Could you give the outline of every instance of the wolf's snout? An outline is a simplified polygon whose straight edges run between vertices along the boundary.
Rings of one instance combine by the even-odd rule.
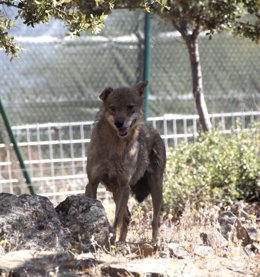
[[[127,123],[126,121],[122,119],[118,119],[117,121],[116,119],[114,123],[117,128],[118,135],[121,137],[126,137],[128,135],[130,128],[131,127],[127,126],[126,127]]]
[[[124,125],[124,120],[116,120],[114,123],[117,128],[119,129],[123,127]]]

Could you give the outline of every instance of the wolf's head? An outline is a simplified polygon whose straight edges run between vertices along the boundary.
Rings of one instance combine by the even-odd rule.
[[[112,127],[117,133],[119,137],[124,138],[128,137],[128,135],[142,123],[143,119],[144,90],[147,84],[147,81],[143,81],[129,88],[125,87],[114,89],[110,87],[104,89],[100,95],[100,98],[103,102],[103,107],[104,115],[106,119]]]

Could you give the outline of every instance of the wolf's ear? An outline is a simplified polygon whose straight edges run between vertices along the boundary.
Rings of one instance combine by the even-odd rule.
[[[101,93],[99,97],[103,102],[107,99],[108,95],[113,91],[113,88],[109,87],[108,87],[104,89]]]
[[[144,94],[145,87],[147,86],[148,82],[146,79],[145,81],[143,81],[135,85],[135,87],[140,94],[140,96],[143,96]]]

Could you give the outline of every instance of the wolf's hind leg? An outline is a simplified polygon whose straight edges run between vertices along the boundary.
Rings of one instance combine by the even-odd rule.
[[[159,176],[154,174],[155,173],[151,173],[148,178],[149,179],[150,191],[152,199],[153,211],[152,231],[152,239],[155,244],[157,241],[159,227],[160,221],[160,213],[162,205],[162,177]]]

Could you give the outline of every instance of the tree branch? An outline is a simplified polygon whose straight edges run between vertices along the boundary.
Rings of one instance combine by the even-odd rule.
[[[194,39],[197,38],[200,32],[200,25],[198,24],[196,24],[196,26],[192,33],[192,36]]]

